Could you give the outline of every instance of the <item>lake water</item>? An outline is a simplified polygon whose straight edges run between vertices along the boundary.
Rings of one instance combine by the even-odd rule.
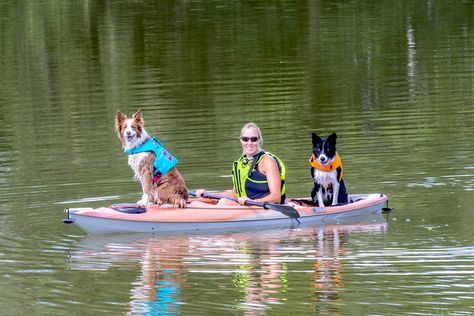
[[[474,141],[474,1],[191,1],[8,1],[0,3],[0,262],[1,270],[0,303],[2,315],[285,315],[401,315],[461,315],[474,313]],[[230,165],[240,155],[239,132],[242,125],[252,120],[262,127],[265,149],[278,155],[287,164],[289,196],[308,196],[312,185],[308,164],[313,130],[324,136],[336,131],[349,193],[384,192],[396,211],[387,218],[363,219],[340,225],[205,234],[88,236],[75,226],[62,224],[64,207],[94,207],[140,199],[140,186],[134,181],[113,127],[117,109],[130,114],[141,108],[143,112],[148,132],[157,136],[181,161],[178,167],[190,188],[225,189],[231,187]]]

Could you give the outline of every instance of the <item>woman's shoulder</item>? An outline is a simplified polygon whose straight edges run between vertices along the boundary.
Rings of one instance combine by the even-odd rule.
[[[277,166],[277,162],[275,160],[272,155],[266,152],[265,152],[262,157],[260,162],[267,166],[271,166],[272,165]]]

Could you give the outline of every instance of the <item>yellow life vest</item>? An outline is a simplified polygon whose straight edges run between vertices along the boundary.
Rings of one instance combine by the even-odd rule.
[[[266,154],[273,158],[277,163],[280,175],[281,185],[281,194],[283,202],[286,191],[285,179],[286,177],[286,168],[282,161],[276,156],[268,152],[263,151],[259,153],[251,160],[245,155],[241,156],[238,160],[233,163],[232,178],[237,197],[246,196],[252,199],[260,198],[269,194],[268,182],[265,175],[259,172],[257,166]]]

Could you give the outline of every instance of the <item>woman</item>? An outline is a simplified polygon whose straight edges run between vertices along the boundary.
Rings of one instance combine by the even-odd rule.
[[[286,173],[284,164],[279,158],[262,150],[263,138],[259,127],[254,123],[248,123],[242,127],[240,134],[240,141],[243,150],[242,155],[238,160],[233,163],[232,177],[233,183],[233,189],[219,193],[219,195],[227,197],[237,198],[239,204],[244,205],[246,201],[251,199],[257,202],[285,203],[285,177]],[[220,199],[218,205],[236,205],[236,202],[228,199]],[[196,191],[196,197],[200,197],[206,192],[202,188]]]

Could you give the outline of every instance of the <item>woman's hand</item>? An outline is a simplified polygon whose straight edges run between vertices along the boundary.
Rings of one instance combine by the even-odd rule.
[[[245,205],[246,201],[251,200],[251,199],[245,196],[241,196],[243,197],[239,197],[237,200],[237,202],[241,205]]]

